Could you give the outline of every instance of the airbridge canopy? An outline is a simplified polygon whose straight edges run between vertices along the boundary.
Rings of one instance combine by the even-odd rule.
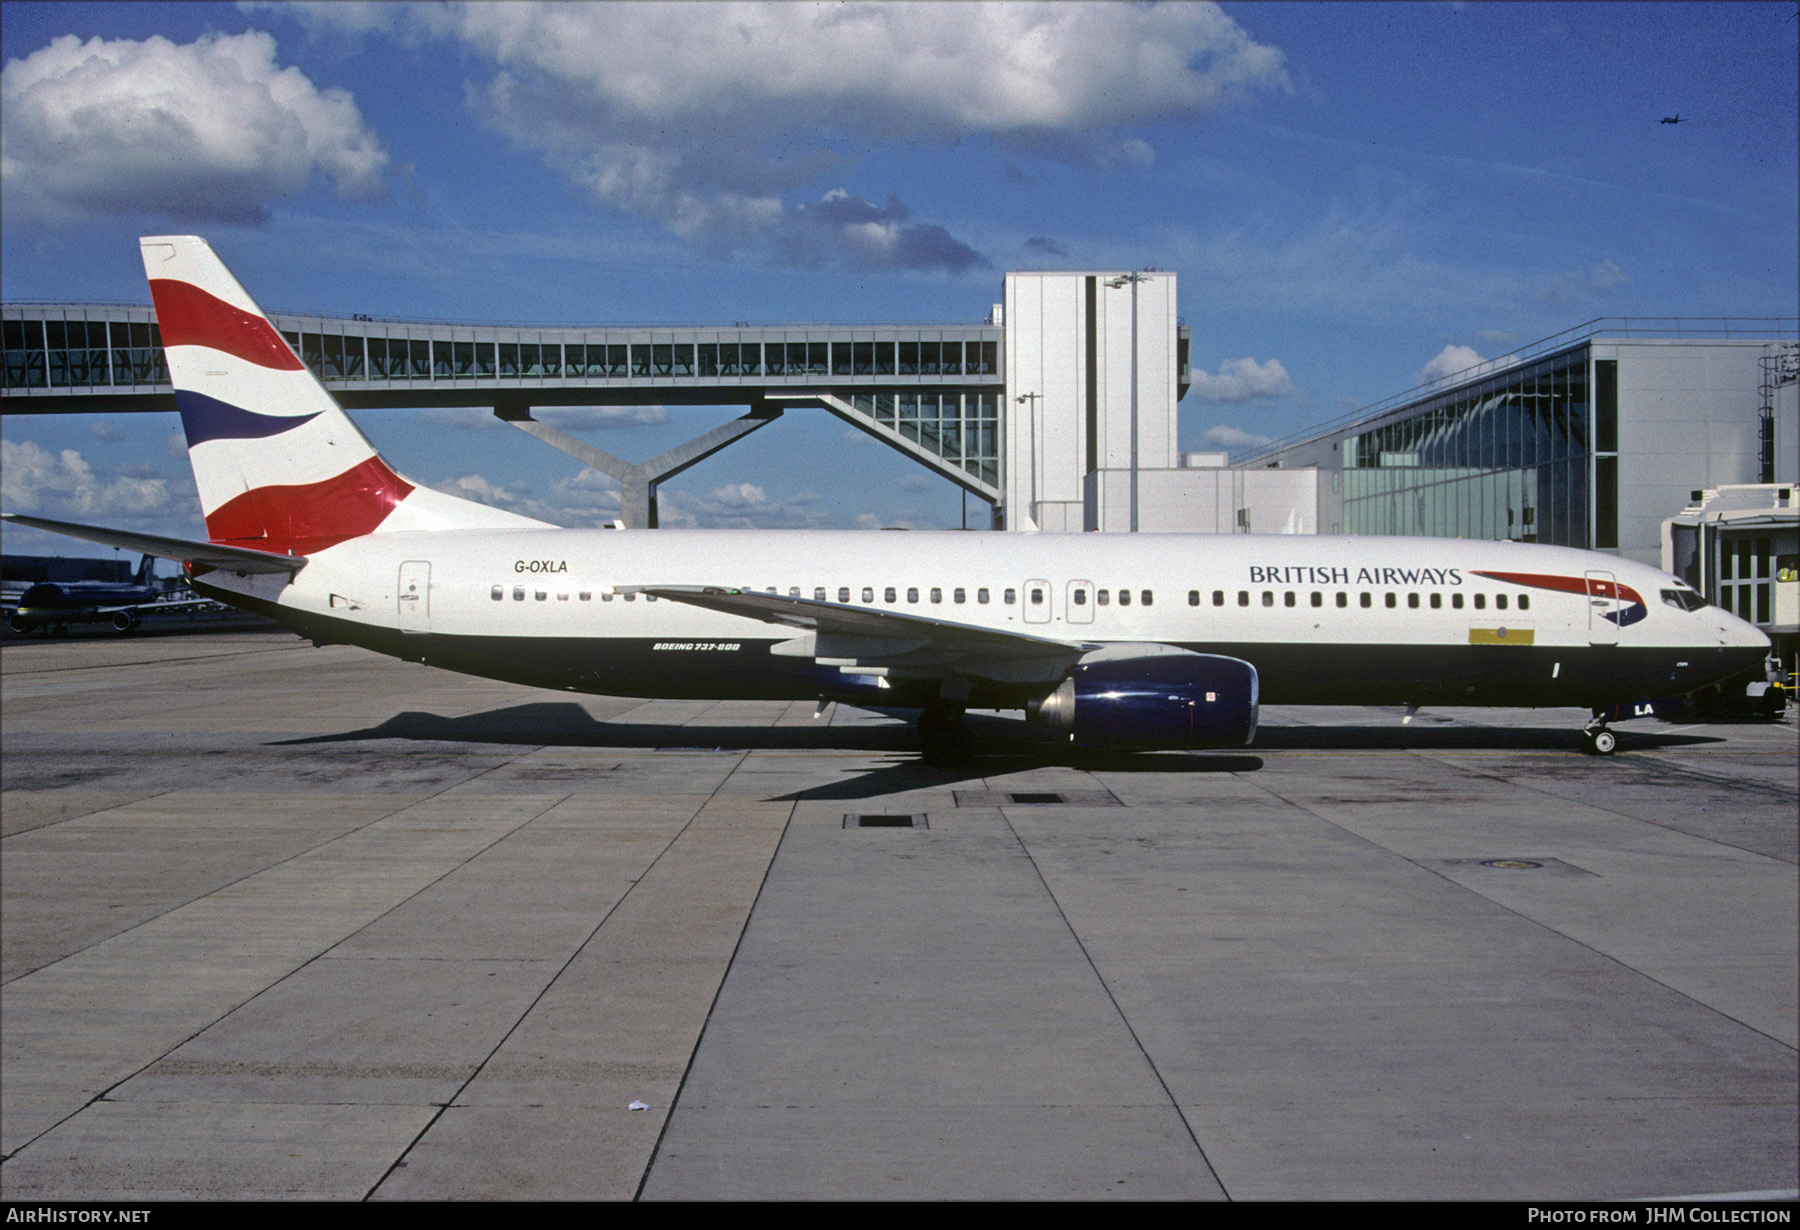
[[[998,420],[1003,389],[1003,329],[993,326],[794,326],[558,328],[439,324],[271,314],[271,321],[342,405],[354,409],[521,403],[533,406],[648,403],[764,405],[773,396],[792,404],[827,396],[834,414],[854,413],[880,429],[869,433],[894,444],[990,501],[999,500]],[[148,307],[41,304],[4,307],[4,406],[7,413],[172,411],[176,409],[153,312]]]

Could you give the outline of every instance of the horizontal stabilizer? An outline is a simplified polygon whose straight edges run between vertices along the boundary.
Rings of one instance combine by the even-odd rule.
[[[242,573],[295,573],[306,564],[306,557],[283,555],[259,550],[65,522],[10,513],[0,515],[5,521],[67,535],[167,559]]]

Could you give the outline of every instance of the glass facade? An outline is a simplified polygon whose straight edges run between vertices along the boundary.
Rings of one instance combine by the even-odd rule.
[[[992,486],[999,482],[999,395],[992,392],[968,391],[915,392],[910,391],[852,394],[851,404],[859,412]]]
[[[819,340],[745,340],[592,342],[583,331],[469,330],[370,324],[364,329],[345,328],[349,322],[318,320],[319,329],[279,328],[282,335],[307,367],[327,383],[513,380],[760,380],[780,378],[813,383],[964,379],[1000,383],[998,338],[917,340],[857,336]],[[57,306],[44,317],[4,320],[4,388],[39,389],[167,384],[168,378],[155,323],[66,318],[84,310]],[[414,337],[421,332],[453,334],[449,337]],[[277,325],[303,323],[278,316]]]
[[[114,321],[10,319],[0,323],[0,344],[3,354],[5,389],[57,388],[91,386],[128,387],[169,383],[158,327],[154,323]]]
[[[1343,529],[1345,533],[1479,538],[1590,547],[1589,527],[1591,447],[1588,351],[1585,347],[1481,383],[1466,385],[1426,401],[1399,418],[1344,440]]]

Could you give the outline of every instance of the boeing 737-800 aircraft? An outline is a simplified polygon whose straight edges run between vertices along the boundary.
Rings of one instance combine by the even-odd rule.
[[[954,765],[969,756],[964,708],[1019,709],[1086,745],[1147,748],[1241,746],[1253,740],[1260,703],[1590,706],[1587,748],[1604,754],[1616,746],[1604,717],[1616,704],[1682,695],[1762,662],[1769,640],[1668,574],[1611,555],[1517,543],[1418,538],[923,532],[568,530],[418,486],[388,467],[201,238],[145,237],[141,246],[211,542],[201,543],[16,516],[23,523],[183,561],[197,592],[274,618],[304,635],[468,673],[554,689],[641,697],[818,699],[917,709],[927,760]]]

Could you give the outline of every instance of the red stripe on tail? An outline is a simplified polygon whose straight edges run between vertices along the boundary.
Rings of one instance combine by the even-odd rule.
[[[259,487],[236,497],[205,517],[210,540],[304,555],[374,531],[414,487],[396,475],[376,456],[335,477],[313,484]]]
[[[197,345],[213,348],[258,365],[278,370],[303,370],[303,365],[268,321],[236,307],[187,282],[170,279],[151,279],[149,283],[164,346]]]

